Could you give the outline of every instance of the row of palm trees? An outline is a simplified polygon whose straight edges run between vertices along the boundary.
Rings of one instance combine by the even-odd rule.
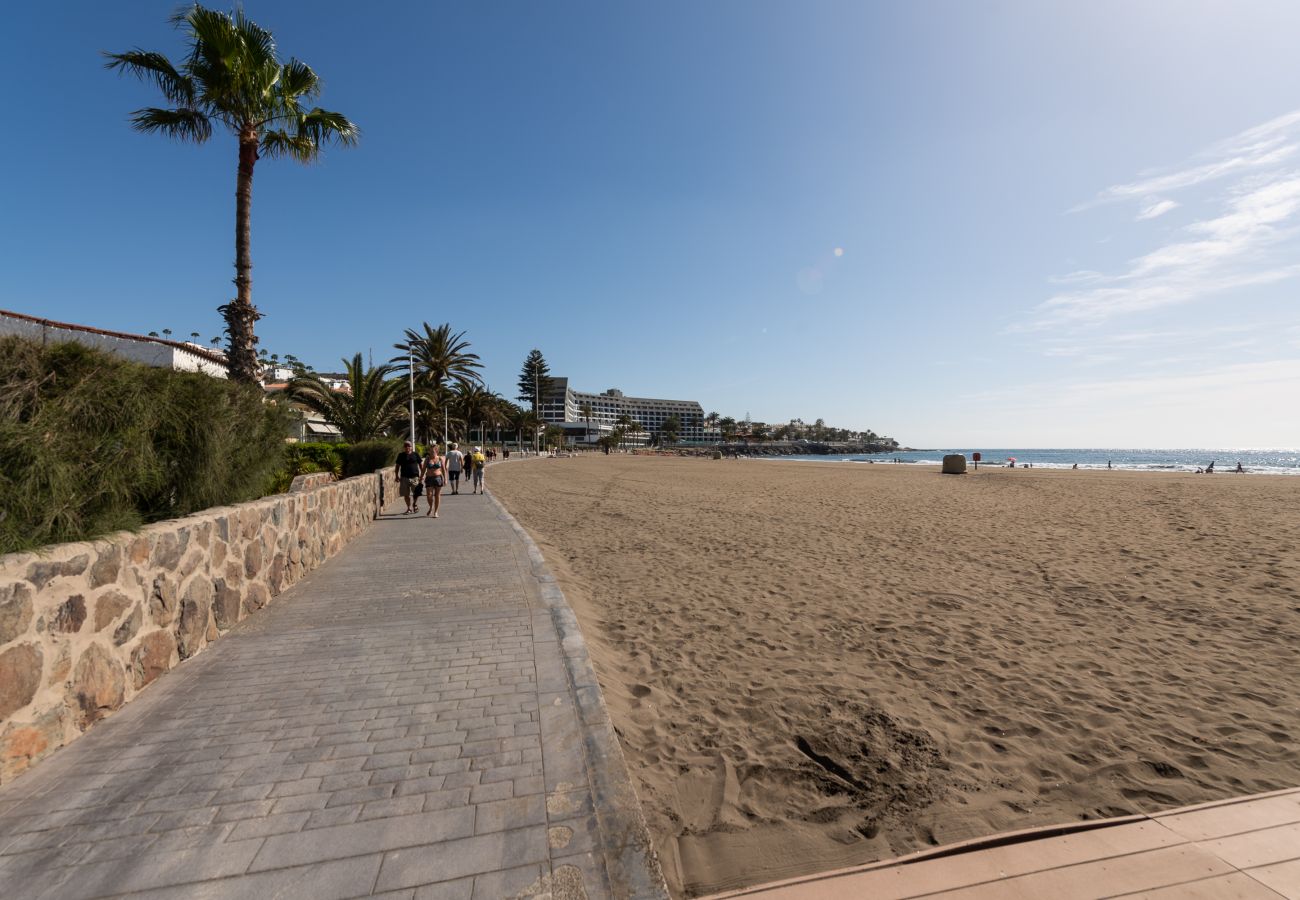
[[[425,444],[443,439],[489,441],[492,435],[499,441],[503,432],[512,437],[535,434],[543,424],[532,410],[525,410],[485,386],[480,373],[481,362],[462,332],[453,333],[449,323],[433,328],[426,321],[420,329],[406,329],[405,340],[393,345],[400,354],[380,366],[364,366],[360,352],[343,362],[347,388],[336,388],[315,372],[304,372],[288,383],[288,399],[316,413],[338,429],[343,440],[352,443],[406,432],[409,426],[410,402],[414,399],[416,440]]]

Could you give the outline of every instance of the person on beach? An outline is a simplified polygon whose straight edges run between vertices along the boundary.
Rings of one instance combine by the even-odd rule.
[[[1205,474],[1214,474],[1215,465],[1217,461],[1213,461],[1205,468]]]
[[[418,500],[415,495],[414,488],[419,479],[421,472],[421,458],[414,450],[412,442],[408,440],[404,442],[404,450],[397,455],[395,466],[395,474],[399,483],[399,493],[406,505],[406,515],[416,511]]]
[[[472,479],[471,484],[473,493],[483,494],[484,471],[486,464],[486,459],[480,447],[476,446],[469,457],[469,469]]]
[[[463,467],[464,455],[458,448],[458,444],[453,442],[445,458],[447,475],[453,495],[459,494],[459,483]]]
[[[1241,462],[1239,461],[1236,466],[1235,473],[1243,474],[1245,471],[1243,467]]]
[[[445,481],[445,464],[436,444],[430,444],[427,450],[422,467],[422,476],[424,480],[428,510],[425,516],[439,517],[441,490]]]

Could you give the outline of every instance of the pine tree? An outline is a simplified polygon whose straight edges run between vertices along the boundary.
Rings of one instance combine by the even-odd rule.
[[[527,402],[536,414],[539,395],[546,393],[549,383],[549,368],[540,350],[534,348],[525,359],[519,378],[517,399]]]

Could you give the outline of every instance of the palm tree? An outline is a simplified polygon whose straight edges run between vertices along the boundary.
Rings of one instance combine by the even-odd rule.
[[[622,445],[622,438],[629,430],[633,423],[632,419],[626,412],[618,416],[615,423],[618,427],[620,432],[620,448]]]
[[[382,435],[401,423],[406,416],[406,384],[400,379],[387,379],[394,369],[388,365],[363,369],[362,354],[357,353],[350,362],[343,359],[348,385],[348,390],[334,390],[315,373],[297,376],[289,384],[287,393],[290,400],[299,403],[322,416],[340,430],[343,440],[351,443],[371,439]]]
[[[107,67],[154,82],[172,108],[143,108],[132,113],[133,128],[200,144],[211,138],[214,122],[224,125],[237,139],[235,298],[218,309],[226,320],[230,344],[228,356],[231,378],[252,384],[258,379],[254,326],[260,315],[251,299],[251,201],[254,167],[259,157],[290,157],[305,164],[317,159],[324,143],[356,144],[360,129],[342,114],[307,105],[318,97],[322,84],[313,69],[295,58],[280,63],[272,34],[245,17],[241,10],[228,14],[195,5],[173,16],[173,23],[188,30],[188,56],[178,69],[164,54],[137,50],[108,55]]]
[[[587,443],[591,443],[590,432],[591,422],[594,416],[594,410],[590,402],[583,402],[580,407],[580,413],[585,421],[586,425],[585,439]]]
[[[487,390],[480,384],[471,382],[460,386],[456,396],[455,407],[461,417],[467,424],[468,430],[472,432],[474,423],[479,424],[479,443],[485,443],[484,433],[485,423],[496,407],[499,396]]]
[[[530,410],[521,411],[521,413],[516,421],[517,428],[521,434],[526,432],[531,434],[535,438],[543,425],[543,421],[538,414]]]
[[[470,343],[464,339],[464,332],[452,334],[450,325],[445,323],[434,329],[425,321],[422,333],[414,329],[405,329],[406,341],[392,345],[402,353],[391,360],[395,364],[407,364],[408,353],[413,354],[416,377],[435,389],[444,386],[455,389],[481,384],[482,380],[477,370],[481,368],[480,356],[469,351]]]
[[[644,430],[643,426],[637,421],[631,420],[626,430],[633,436],[635,441]]]

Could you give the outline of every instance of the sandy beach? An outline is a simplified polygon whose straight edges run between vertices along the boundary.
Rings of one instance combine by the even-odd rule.
[[[489,486],[537,540],[577,612],[671,887],[680,897],[862,862],[1004,830],[1157,809],[1300,785],[1300,478],[987,469],[959,478],[912,466],[592,456],[494,465]]]

